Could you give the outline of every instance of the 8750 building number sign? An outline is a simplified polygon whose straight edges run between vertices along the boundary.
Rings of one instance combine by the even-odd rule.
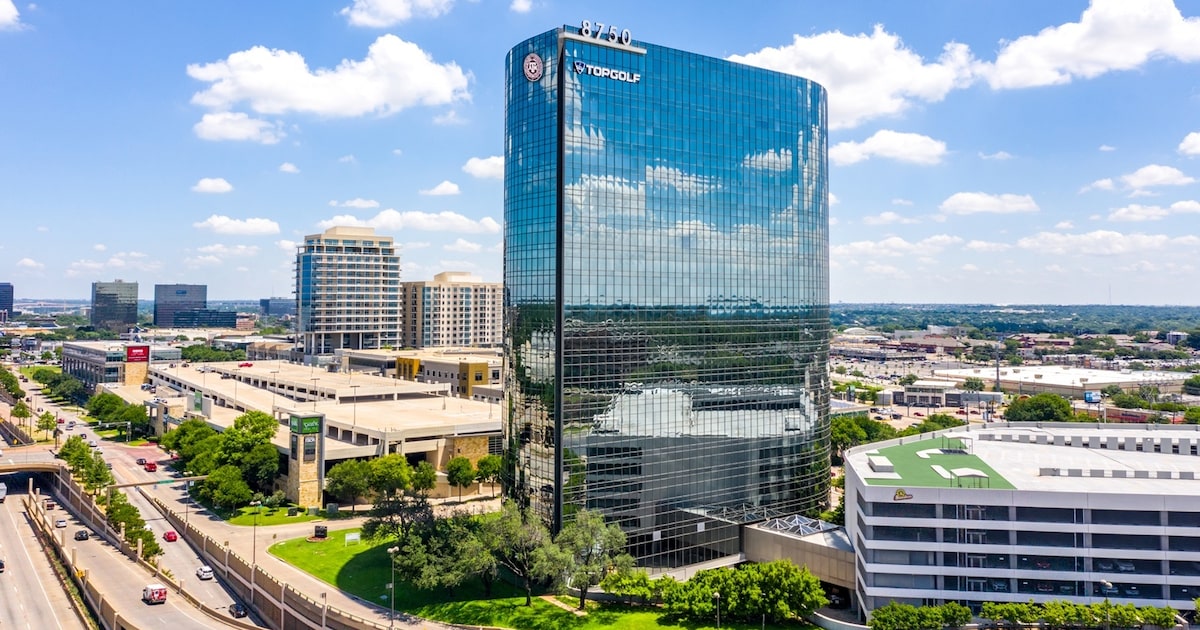
[[[611,43],[618,43],[625,46],[631,45],[632,39],[631,33],[629,29],[618,30],[616,26],[597,22],[594,23],[589,20],[583,20],[580,27],[580,34],[585,37],[589,37],[597,39],[605,39]]]

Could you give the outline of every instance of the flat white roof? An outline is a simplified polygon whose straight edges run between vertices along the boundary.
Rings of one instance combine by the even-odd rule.
[[[1004,381],[1031,383],[1041,383],[1059,386],[1084,386],[1098,390],[1108,385],[1135,384],[1153,384],[1178,383],[1188,378],[1189,374],[1177,372],[1153,371],[1121,371],[1048,365],[1049,366],[1001,366],[1000,379]],[[959,379],[974,377],[982,378],[986,382],[995,380],[996,371],[994,367],[935,370],[934,375]]]

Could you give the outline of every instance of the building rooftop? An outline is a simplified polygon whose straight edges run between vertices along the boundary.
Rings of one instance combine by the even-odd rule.
[[[1105,370],[1064,366],[1044,365],[1046,366],[1003,366],[1000,371],[1000,380],[1006,381],[1048,384],[1058,386],[1084,386],[1098,390],[1108,385],[1136,383],[1151,385],[1156,384],[1181,382],[1190,376],[1186,373],[1157,371]],[[978,377],[987,382],[995,379],[996,371],[994,367],[935,370],[937,376],[961,379],[969,377]]]
[[[995,423],[986,427],[959,427],[931,437],[898,439],[876,448],[865,446],[850,450],[845,461],[867,484],[922,487],[964,487],[997,490],[1022,490],[1079,493],[1119,493],[1200,496],[1200,480],[1196,479],[1199,460],[1190,453],[1200,442],[1200,425],[1182,425],[1065,423],[1044,425]]]

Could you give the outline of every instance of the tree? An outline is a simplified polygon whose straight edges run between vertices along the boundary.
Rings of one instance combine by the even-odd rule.
[[[513,501],[505,500],[499,513],[484,517],[483,528],[483,538],[485,545],[491,549],[498,562],[506,568],[520,581],[526,596],[525,606],[531,606],[532,596],[532,587],[534,580],[554,574],[554,568],[546,562],[547,551],[553,544],[550,534],[541,520],[529,507],[521,508]]]
[[[253,493],[249,486],[243,479],[241,470],[237,466],[231,465],[224,465],[210,473],[202,483],[199,492],[201,497],[222,508],[231,509],[248,504],[251,500]]]
[[[57,427],[57,419],[53,413],[49,412],[42,412],[38,417],[36,425],[36,428],[44,434],[44,435],[56,429]]]
[[[240,467],[243,477],[253,487],[263,492],[269,492],[279,469],[279,454],[275,446],[269,442],[256,444],[242,459]]]
[[[921,630],[919,618],[916,607],[892,601],[886,605],[873,610],[868,625],[871,630]]]
[[[1200,407],[1189,407],[1184,414],[1184,421],[1189,424],[1200,424]]]
[[[1073,413],[1069,401],[1059,395],[1048,393],[1042,393],[1023,399],[1019,399],[1010,404],[1005,412],[1005,418],[1010,422],[1062,422],[1069,421]]]
[[[11,408],[10,417],[20,419],[14,424],[23,425],[27,424],[27,420],[32,417],[33,413],[23,400],[17,400],[16,404]]]
[[[436,488],[437,476],[436,469],[427,461],[420,461],[413,472],[412,481],[412,490],[421,495],[427,497],[430,492]]]
[[[116,421],[117,422],[126,424],[120,429],[125,429],[129,432],[126,436],[126,441],[132,439],[133,432],[144,434],[148,432],[149,420],[145,406],[141,405],[127,405],[120,413]]]
[[[342,502],[350,502],[352,509],[352,513],[356,511],[356,506],[359,498],[365,496],[371,487],[371,465],[365,460],[345,460],[330,468],[325,477],[326,483],[326,491]]]
[[[972,622],[973,615],[970,608],[956,602],[948,602],[940,606],[942,622],[947,626],[954,628],[960,628]]]
[[[495,491],[495,484],[498,482],[503,469],[503,458],[498,455],[493,455],[489,454],[479,459],[476,463],[477,472],[476,479],[482,483],[488,483],[492,485],[492,492],[494,497]]]
[[[603,576],[617,565],[632,564],[632,558],[623,553],[627,535],[615,524],[605,524],[603,515],[598,511],[583,509],[576,513],[573,521],[564,526],[555,539],[556,545],[562,550],[565,563],[562,573],[570,579],[570,585],[580,591],[579,610],[584,609],[589,588],[598,584]]]
[[[117,421],[117,416],[127,405],[121,397],[109,392],[103,392],[94,395],[89,399],[85,407],[89,415],[95,418],[101,422],[113,422]]]
[[[85,489],[93,494],[114,482],[112,473],[101,453],[97,452],[93,452],[91,458],[81,471],[84,483]]]
[[[867,439],[867,432],[852,418],[841,416],[832,418],[830,427],[831,444],[839,459],[848,448],[864,443]]]
[[[985,390],[985,384],[982,378],[976,377],[967,377],[964,381],[962,388],[963,390],[973,392],[979,392]]]
[[[897,383],[902,386],[912,385],[914,383],[919,379],[915,374],[910,373],[898,379]]]
[[[90,451],[86,444],[79,435],[72,435],[65,441],[58,454],[67,464],[73,474],[78,474],[84,467],[90,457]]]
[[[476,470],[468,458],[462,456],[458,456],[451,459],[447,465],[447,479],[450,484],[458,488],[459,499],[461,502],[462,496],[462,489],[474,483],[476,476]]]
[[[370,461],[370,488],[384,497],[394,495],[412,486],[412,469],[403,455],[396,453],[392,453]]]

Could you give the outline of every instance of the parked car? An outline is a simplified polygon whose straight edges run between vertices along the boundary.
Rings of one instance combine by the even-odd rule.
[[[1054,587],[1052,583],[1046,582],[1038,582],[1035,589],[1039,592],[1046,593],[1054,592]]]
[[[1119,590],[1116,586],[1112,585],[1101,585],[1099,589],[1099,594],[1106,597],[1111,596],[1116,596],[1120,594]]]
[[[85,541],[90,539],[90,533],[86,530],[77,530],[74,535],[74,540],[79,541]]]
[[[245,368],[252,367],[254,363],[250,362],[241,362],[243,363],[239,363],[238,367],[241,368]]]
[[[176,542],[178,539],[178,534],[174,531],[166,531],[163,535],[164,540],[168,542]]]
[[[991,579],[990,584],[991,590],[995,592],[1008,592],[1009,588],[1009,583],[1007,579]]]
[[[233,618],[243,618],[247,616],[247,610],[245,606],[240,603],[235,602],[229,606],[229,612]]]
[[[1119,572],[1136,572],[1136,567],[1133,562],[1126,560],[1115,560],[1115,564],[1116,568]]]
[[[1043,570],[1047,570],[1051,568],[1051,564],[1048,560],[1039,560],[1034,563],[1035,568]]]
[[[1140,597],[1140,592],[1139,588],[1135,585],[1129,585],[1124,588],[1124,594],[1129,597]]]
[[[213,579],[213,570],[210,566],[206,565],[202,565],[196,569],[196,574],[197,578],[201,580],[209,580]]]
[[[1096,560],[1094,564],[1096,570],[1109,572],[1114,570],[1114,563],[1110,560]]]

